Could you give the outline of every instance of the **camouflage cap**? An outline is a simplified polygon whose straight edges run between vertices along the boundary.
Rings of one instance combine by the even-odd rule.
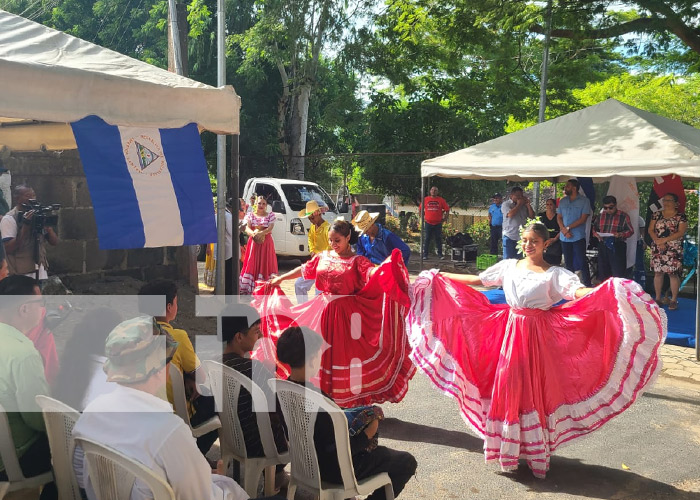
[[[175,353],[178,343],[164,330],[160,326],[152,316],[142,316],[124,321],[115,327],[108,335],[105,346],[105,353],[108,358],[103,367],[109,382],[133,383],[145,380],[165,366]]]

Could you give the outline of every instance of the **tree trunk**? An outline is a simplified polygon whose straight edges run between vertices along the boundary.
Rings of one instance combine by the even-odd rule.
[[[288,177],[292,179],[304,180],[305,157],[308,120],[308,113],[311,89],[310,83],[305,83],[297,88],[292,103],[292,107],[288,125],[289,133],[288,137],[289,143],[290,160],[288,164]]]

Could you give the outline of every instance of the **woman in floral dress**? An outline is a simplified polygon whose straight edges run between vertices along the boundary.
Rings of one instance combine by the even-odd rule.
[[[654,282],[656,300],[659,305],[668,305],[669,310],[675,310],[678,306],[677,300],[680,287],[680,277],[682,269],[683,253],[683,237],[687,229],[687,219],[685,215],[678,212],[678,196],[673,193],[667,193],[662,198],[663,208],[652,216],[649,226],[648,233],[652,239],[651,252],[652,250],[651,267],[655,273]],[[671,301],[666,303],[662,297],[662,289],[665,274],[669,275],[671,295]]]
[[[258,196],[255,201],[255,206],[253,211],[246,214],[244,219],[245,225],[245,231],[249,238],[240,275],[240,295],[248,295],[252,293],[257,280],[267,280],[278,272],[277,260],[274,243],[271,233],[274,225],[275,217],[274,212],[267,213],[267,200],[262,196]]]

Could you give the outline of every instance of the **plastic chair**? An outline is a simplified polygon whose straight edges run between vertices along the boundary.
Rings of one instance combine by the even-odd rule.
[[[190,427],[193,437],[197,438],[217,429],[221,428],[221,422],[218,416],[214,416],[196,427],[192,427],[187,407],[187,403],[184,385],[184,378],[178,367],[171,363],[169,366],[169,374],[172,387],[173,401],[174,410],[177,415],[183,419],[186,424]]]
[[[274,440],[268,413],[263,411],[255,412],[260,437],[264,453],[264,457],[247,457],[244,437],[237,411],[240,392],[242,387],[251,394],[254,408],[265,408],[266,398],[262,390],[250,378],[223,364],[209,360],[204,362],[208,377],[222,421],[222,425],[219,431],[221,455],[226,471],[232,459],[244,466],[241,485],[252,498],[256,497],[261,474],[265,469],[265,481],[264,492],[266,496],[274,495],[274,486],[275,466],[279,464],[287,464],[290,460],[289,452],[279,453]]]
[[[80,446],[84,452],[88,467],[88,475],[98,500],[129,500],[134,482],[138,479],[150,489],[154,500],[175,500],[175,495],[169,484],[156,473],[139,462],[109,447],[85,438],[75,438],[76,446]]]
[[[63,500],[81,500],[80,490],[75,475],[72,464],[75,445],[72,436],[72,430],[80,415],[78,411],[63,403],[47,396],[40,395],[35,397],[37,404],[41,407],[46,428],[52,457],[52,464],[55,476],[55,481],[59,496]]]
[[[367,495],[384,486],[386,499],[394,500],[393,488],[388,473],[381,473],[358,481],[355,476],[350,448],[348,422],[342,410],[334,402],[320,394],[295,383],[282,380],[270,380],[269,384],[275,391],[280,402],[290,436],[291,468],[291,476],[288,488],[288,499],[293,500],[296,489],[299,485],[318,496],[320,500],[332,499],[336,500],[353,498],[357,495]],[[314,444],[314,432],[316,420],[320,408],[328,413],[333,423],[338,462],[340,468],[343,484],[333,484],[323,481],[320,476],[318,458]]]
[[[5,472],[8,478],[6,481],[0,481],[0,500],[2,500],[7,493],[23,489],[38,488],[54,480],[53,472],[49,471],[29,478],[25,477],[20,467],[6,412],[0,404],[0,457],[5,468]]]

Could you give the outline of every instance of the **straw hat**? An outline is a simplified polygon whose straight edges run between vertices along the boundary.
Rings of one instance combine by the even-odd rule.
[[[360,235],[365,233],[377,220],[380,214],[378,213],[370,213],[365,210],[360,210],[352,221],[352,223],[358,231],[359,231]]]
[[[299,211],[298,215],[301,217],[307,217],[314,213],[316,211],[321,209],[321,207],[316,200],[311,200],[306,203],[306,207],[300,211]]]

